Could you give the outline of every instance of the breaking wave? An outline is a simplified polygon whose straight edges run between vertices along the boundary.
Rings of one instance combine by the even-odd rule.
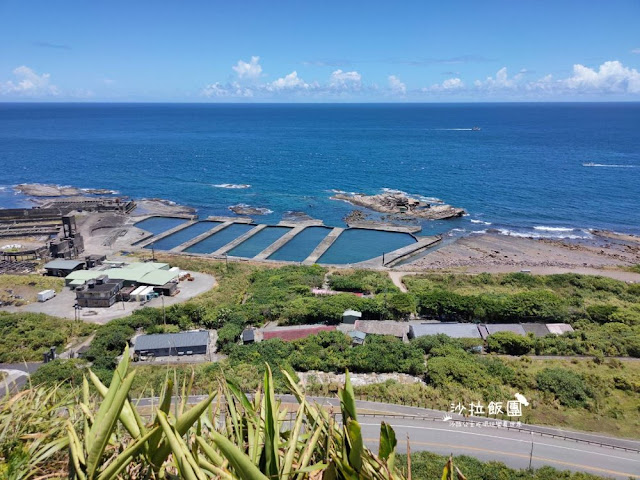
[[[246,189],[251,187],[251,185],[249,184],[232,184],[225,183],[221,184],[213,184],[212,186],[217,188],[232,189]]]
[[[491,224],[493,223],[480,220],[474,219],[470,219],[471,223],[485,225],[493,225]]]
[[[568,232],[576,230],[577,229],[566,227],[560,227],[538,226],[533,226],[534,230],[542,231],[555,232]]]
[[[495,231],[501,235],[524,238],[530,238],[541,239],[545,238],[550,239],[588,239],[594,236],[586,230],[555,227],[534,227],[534,231],[520,230],[514,230],[507,228],[500,228]]]

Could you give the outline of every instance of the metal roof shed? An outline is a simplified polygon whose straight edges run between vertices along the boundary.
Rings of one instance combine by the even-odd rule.
[[[342,319],[343,323],[352,324],[353,324],[359,319],[362,317],[362,313],[354,310],[349,309],[345,311],[344,311],[342,315]]]
[[[526,336],[526,332],[521,324],[487,324],[485,325],[488,336],[500,332],[510,332],[515,333],[519,335]]]
[[[81,281],[83,285],[86,281],[94,279],[102,272],[98,272],[87,270],[78,270],[71,273],[65,277],[65,281],[66,285],[70,285],[74,282]]]
[[[179,355],[206,354],[208,349],[209,339],[209,331],[192,331],[190,332],[184,332],[168,334],[162,334],[142,335],[136,339],[134,347],[134,353],[141,355],[164,356]]]
[[[166,270],[155,270],[147,273],[140,278],[140,283],[144,283],[150,285],[157,286],[161,286],[166,284],[178,278],[179,272],[173,272]]]
[[[348,333],[348,334],[352,339],[352,343],[355,345],[363,345],[367,334],[363,332],[355,330],[353,330]]]
[[[553,324],[546,324],[547,328],[548,328],[549,332],[557,335],[561,335],[565,333],[571,332],[575,331],[574,330],[571,325],[562,323],[555,323]]]
[[[527,333],[531,332],[537,337],[543,337],[549,333],[549,329],[547,328],[546,324],[540,323],[526,323],[521,325]]]
[[[470,323],[423,323],[419,324],[411,324],[410,327],[409,338],[417,338],[422,336],[443,334],[453,338],[481,338],[480,333],[476,324]]]
[[[84,265],[85,262],[81,261],[61,259],[56,259],[51,261],[44,265],[45,270],[46,269],[73,270],[80,266]]]

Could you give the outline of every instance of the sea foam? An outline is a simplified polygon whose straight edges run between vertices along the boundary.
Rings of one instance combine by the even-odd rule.
[[[217,188],[232,189],[246,189],[251,187],[251,185],[249,184],[232,184],[225,183],[221,184],[213,184],[212,186]]]

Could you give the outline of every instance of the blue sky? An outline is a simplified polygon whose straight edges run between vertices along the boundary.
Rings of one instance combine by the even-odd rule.
[[[640,1],[523,1],[331,1],[127,1],[96,2],[0,0],[0,101],[35,101],[340,102],[392,101],[405,102],[582,100],[640,101]]]

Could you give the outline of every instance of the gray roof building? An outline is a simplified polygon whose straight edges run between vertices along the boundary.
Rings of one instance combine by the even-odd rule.
[[[177,333],[142,335],[137,338],[135,342],[134,349],[135,353],[143,355],[165,356],[174,355],[206,354],[208,349],[209,339],[209,331],[191,331]]]
[[[536,337],[543,337],[550,333],[548,328],[547,328],[546,324],[538,323],[523,323],[522,326],[526,333],[532,332]]]
[[[388,320],[357,320],[354,325],[354,329],[366,334],[383,335],[390,335],[404,340],[408,340],[409,324],[405,322],[400,322]]]
[[[477,325],[472,323],[422,323],[418,324],[410,324],[409,338],[415,338],[423,336],[443,334],[453,338],[480,338],[481,336]]]
[[[521,324],[486,324],[480,326],[479,330],[483,339],[486,339],[489,335],[500,332],[506,332],[506,331],[518,334],[524,336],[526,335],[526,332]]]
[[[56,259],[51,261],[44,265],[44,267],[47,271],[47,275],[52,276],[64,277],[74,271],[83,269],[86,263],[83,261],[60,259]]]

